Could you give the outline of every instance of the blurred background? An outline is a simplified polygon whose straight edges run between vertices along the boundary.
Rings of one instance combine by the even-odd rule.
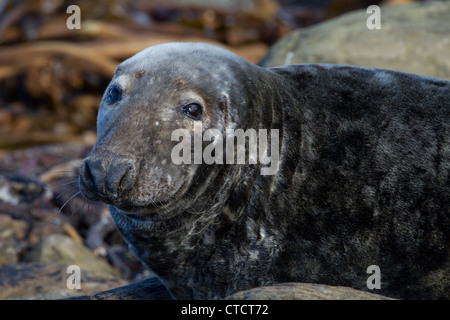
[[[46,281],[46,290],[41,287],[50,270],[60,270],[55,265],[79,264],[83,268],[110,275],[120,282],[110,282],[112,287],[151,275],[129,252],[111,221],[105,205],[87,202],[77,195],[77,171],[80,160],[86,156],[96,139],[96,114],[104,91],[119,63],[146,47],[164,42],[181,41],[208,42],[228,49],[256,64],[267,66],[307,62],[341,63],[382,67],[450,79],[450,8],[447,1],[382,0],[378,1],[354,0],[167,0],[155,1],[133,0],[85,0],[75,1],[53,0],[0,0],[0,298],[25,297],[43,298],[49,292],[61,291],[60,295],[46,297],[60,297],[67,293],[61,283],[64,276],[52,287],[52,279]],[[370,5],[381,5],[381,31],[366,28],[367,14],[365,10]],[[66,22],[72,13],[65,13],[70,4],[81,8],[81,29],[67,29]],[[29,270],[40,278],[37,283],[24,282],[28,291],[10,279],[21,276],[17,270]],[[95,287],[92,293],[109,287]]]
[[[146,47],[160,43],[175,41],[204,41],[224,46],[252,62],[257,63],[263,58],[271,45],[294,29],[305,28],[355,9],[366,9],[369,5],[398,4],[413,2],[405,0],[372,1],[366,0],[242,0],[166,0],[162,1],[126,0],[95,1],[29,0],[1,0],[0,8],[0,150],[9,150],[47,143],[75,141],[82,139],[93,139],[97,109],[104,90],[117,64]],[[70,15],[65,11],[73,3],[81,8],[81,29],[69,30],[65,24]]]

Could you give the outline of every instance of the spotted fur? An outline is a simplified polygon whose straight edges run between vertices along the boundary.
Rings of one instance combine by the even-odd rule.
[[[221,298],[240,290],[282,282],[309,282],[345,286],[367,290],[367,266],[378,265],[381,271],[381,288],[377,293],[399,298],[450,298],[450,173],[450,81],[386,70],[342,65],[308,64],[265,69],[251,64],[227,51],[210,45],[185,43],[154,46],[120,64],[111,83],[123,86],[122,100],[112,106],[103,101],[99,113],[97,143],[80,170],[80,188],[87,198],[109,203],[114,220],[135,254],[158,275],[175,298]],[[170,133],[177,128],[193,128],[194,121],[176,111],[182,101],[196,101],[204,107],[203,129],[218,128],[223,132],[228,128],[280,129],[280,165],[276,175],[260,176],[260,165],[173,165],[170,160]],[[121,161],[130,162],[125,183],[111,177]]]

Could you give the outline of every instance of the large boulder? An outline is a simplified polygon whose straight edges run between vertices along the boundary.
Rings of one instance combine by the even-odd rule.
[[[382,6],[380,13],[381,29],[368,30],[367,19],[372,15],[364,10],[359,10],[348,13],[336,18],[308,28],[295,30],[272,46],[265,58],[260,62],[260,66],[269,67],[289,64],[312,63],[322,63],[345,64],[382,68],[450,79],[450,2],[437,2],[416,3],[396,6]]]
[[[391,298],[373,293],[363,291],[341,286],[332,286],[320,284],[302,283],[281,283],[276,285],[264,287],[255,288],[248,290],[238,292],[225,298],[231,300],[393,300]]]
[[[57,263],[67,265],[77,265],[84,270],[89,270],[112,275],[117,277],[121,276],[119,270],[113,267],[102,258],[96,255],[88,248],[82,244],[64,235],[55,234],[49,236],[42,240],[37,247],[27,254],[24,260],[28,262]]]

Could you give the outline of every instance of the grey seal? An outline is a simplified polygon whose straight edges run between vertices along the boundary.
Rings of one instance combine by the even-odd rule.
[[[112,217],[131,249],[141,261],[157,274],[175,299],[218,299],[242,290],[284,282],[305,282],[351,287],[368,291],[368,266],[379,266],[381,281],[380,289],[371,289],[375,293],[397,298],[450,298],[450,174],[450,81],[388,70],[342,65],[308,64],[269,68],[258,67],[224,49],[202,43],[170,43],[147,48],[120,64],[104,95],[98,114],[98,138],[91,152],[80,167],[79,186],[84,198],[109,204]],[[279,162],[275,175],[261,175],[262,164],[172,163],[171,152],[178,142],[170,139],[174,130],[183,128],[192,132],[200,122],[203,131],[213,128],[223,132],[230,128],[279,129]]]

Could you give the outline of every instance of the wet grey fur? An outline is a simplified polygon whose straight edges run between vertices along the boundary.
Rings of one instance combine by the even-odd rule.
[[[249,63],[225,50],[205,44],[178,44],[151,47],[120,64],[110,85],[122,87],[121,100],[108,105],[106,93],[100,109],[98,120],[98,139],[90,155],[80,167],[80,188],[86,198],[110,203],[111,213],[118,227],[136,255],[157,274],[175,298],[220,298],[240,290],[282,282],[306,282],[345,286],[367,290],[368,266],[377,264],[381,271],[381,289],[372,292],[398,298],[450,298],[450,81],[385,70],[341,65],[307,64],[265,69]],[[192,100],[203,106],[203,129],[249,128],[280,129],[280,161],[278,173],[272,176],[260,175],[260,165],[173,165],[170,159],[171,148],[178,142],[171,141],[171,132],[177,128],[192,128],[194,121],[180,112],[180,106]]]

